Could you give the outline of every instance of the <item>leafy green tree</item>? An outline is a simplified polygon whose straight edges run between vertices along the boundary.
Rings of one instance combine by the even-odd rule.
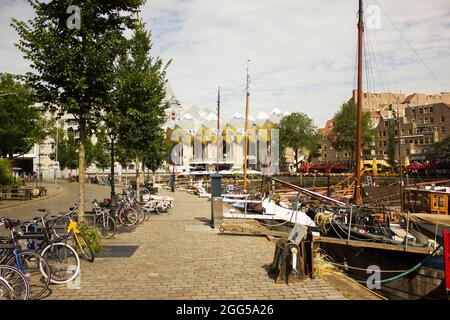
[[[14,183],[14,178],[11,166],[11,162],[7,159],[0,159],[0,186],[4,187],[8,187],[13,185]]]
[[[355,155],[357,134],[357,109],[354,102],[350,102],[342,105],[341,110],[336,113],[333,118],[333,126],[332,131],[329,137],[331,141],[333,148],[339,151],[347,150],[351,152],[353,156]],[[372,124],[370,112],[363,112],[362,121],[362,137],[363,147],[369,147],[374,142],[375,136],[375,129]]]
[[[397,139],[394,137],[396,136],[394,127],[395,123],[396,122],[390,121],[389,124],[387,135],[388,135],[387,148],[387,152],[388,160],[389,164],[393,167],[398,167],[398,163],[396,163],[395,158],[396,149],[397,145]]]
[[[49,110],[66,112],[74,115],[78,119],[80,133],[79,146],[79,168],[78,211],[80,220],[84,219],[84,188],[86,157],[86,145],[90,135],[94,132],[98,124],[111,105],[111,93],[115,80],[114,64],[119,54],[123,53],[127,46],[124,30],[133,26],[136,19],[136,13],[145,0],[123,0],[119,1],[107,0],[58,0],[48,1],[28,0],[36,16],[28,22],[13,19],[12,25],[18,33],[20,40],[17,46],[31,63],[35,73],[29,73],[27,79],[34,89],[38,98]],[[79,11],[67,12],[72,5],[78,5]]]
[[[57,150],[58,157],[57,157],[61,170],[68,169],[73,170],[78,168],[79,164],[79,140],[76,136],[76,132],[69,129],[66,134],[63,129],[55,127],[51,130],[50,135],[54,142],[58,146],[53,148],[54,152],[50,156],[51,160],[56,160],[55,150]],[[90,139],[87,139],[85,146],[85,150],[86,154],[85,159],[86,167],[92,164],[94,160],[95,156],[95,148]]]
[[[152,58],[149,54],[152,47],[149,33],[142,22],[138,22],[135,26],[133,37],[130,41],[130,47],[126,55],[122,56],[119,61],[117,70],[118,74],[118,80],[115,95],[116,110],[111,115],[111,122],[117,133],[119,147],[136,163],[136,181],[139,195],[140,180],[139,175],[140,162],[145,161],[153,168],[165,159],[161,156],[165,149],[164,139],[165,133],[162,127],[165,121],[165,110],[167,106],[165,99],[166,71],[168,64],[164,65],[160,57]]]
[[[433,148],[434,160],[440,161],[443,162],[450,163],[450,135],[439,142],[433,144]]]
[[[96,134],[97,139],[96,143],[93,147],[93,154],[95,163],[97,168],[104,170],[110,167],[111,162],[110,155],[110,144],[106,132],[105,127],[102,127]]]
[[[314,121],[304,113],[295,112],[283,117],[279,124],[280,149],[284,150],[289,147],[293,150],[295,159],[295,166],[297,167],[299,163],[299,155],[303,153],[308,155],[312,153],[317,149],[318,141],[317,129],[314,124]]]
[[[51,134],[52,139],[57,143],[57,157],[61,170],[68,169],[72,170],[77,169],[78,165],[78,143],[75,138],[75,134],[72,130],[68,130],[67,135],[62,128],[55,128]],[[56,156],[54,152],[50,157],[52,160],[56,160]],[[58,134],[55,132],[58,131]]]
[[[40,108],[33,105],[33,95],[31,89],[26,84],[19,82],[18,76],[6,73],[1,73],[0,79],[0,157],[7,157],[12,160],[14,154],[24,154],[30,151],[33,145],[42,140],[45,123],[42,118]]]

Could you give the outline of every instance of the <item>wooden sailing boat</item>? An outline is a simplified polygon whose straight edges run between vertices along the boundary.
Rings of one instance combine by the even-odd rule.
[[[443,277],[443,273],[439,268],[431,268],[427,266],[432,261],[439,263],[440,259],[434,255],[439,249],[431,250],[429,239],[418,231],[409,229],[409,219],[406,225],[406,231],[400,226],[392,225],[385,215],[381,216],[369,208],[362,205],[361,192],[362,122],[363,103],[362,84],[364,16],[363,11],[363,1],[359,0],[358,39],[357,122],[357,133],[355,183],[353,202],[354,206],[350,208],[350,215],[334,215],[329,234],[321,239],[321,245],[335,261],[345,267],[348,273],[364,283],[363,279],[368,279],[368,266],[376,266],[383,271],[380,276],[378,283],[374,283],[378,291],[392,299],[445,298],[445,291]]]

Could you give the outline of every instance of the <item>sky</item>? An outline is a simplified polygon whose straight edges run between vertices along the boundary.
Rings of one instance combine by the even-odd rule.
[[[321,127],[350,97],[355,86],[357,20],[358,0],[168,0],[149,0],[142,8],[141,17],[152,32],[153,48],[151,54],[160,57],[165,61],[172,59],[168,72],[168,79],[174,93],[185,109],[193,106],[215,110],[217,98],[217,87],[221,86],[221,114],[229,117],[236,112],[245,114],[246,67],[249,59],[250,89],[249,111],[254,117],[260,112],[269,112],[276,108],[288,112],[303,112],[313,118],[317,126]],[[364,90],[400,92],[408,94],[415,92],[436,93],[450,90],[450,2],[446,0],[425,1],[421,0],[368,0],[364,2],[366,21],[366,56]],[[0,0],[0,72],[23,73],[29,70],[29,62],[22,58],[22,54],[13,44],[18,41],[17,33],[10,26],[11,16],[25,21],[34,15],[26,0]]]

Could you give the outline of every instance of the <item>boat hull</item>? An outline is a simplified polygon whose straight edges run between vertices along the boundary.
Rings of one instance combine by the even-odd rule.
[[[369,266],[377,266],[381,270],[389,271],[398,270],[410,270],[426,258],[426,254],[394,251],[382,249],[354,247],[347,245],[328,243],[321,243],[320,246],[337,264],[350,266],[345,271],[352,277],[365,282],[372,274],[367,271]],[[379,289],[372,289],[389,299],[396,300],[410,300],[429,299],[436,300],[447,299],[445,285],[442,256],[430,257],[423,266],[412,272],[400,278],[385,283],[381,283]],[[400,275],[401,272],[380,272],[381,280],[391,278]],[[368,284],[362,282],[363,286]]]

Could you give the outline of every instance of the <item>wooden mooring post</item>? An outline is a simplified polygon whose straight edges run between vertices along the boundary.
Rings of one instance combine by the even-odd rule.
[[[314,278],[314,257],[312,235],[310,232],[298,245],[286,238],[279,239],[276,244],[274,258],[270,267],[269,274],[275,275],[275,281],[277,284],[279,280],[285,280],[286,284],[288,284],[290,280],[306,280],[308,277],[312,279]]]

